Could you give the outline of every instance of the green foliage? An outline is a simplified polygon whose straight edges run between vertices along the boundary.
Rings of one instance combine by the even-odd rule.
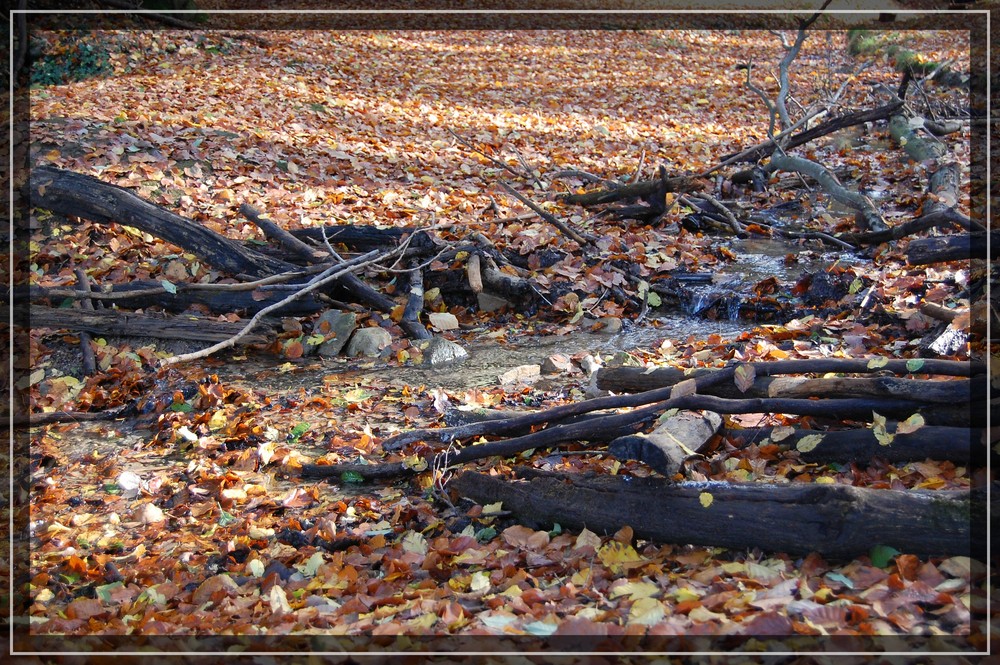
[[[45,51],[38,60],[33,63],[31,69],[31,84],[41,86],[59,85],[110,74],[112,70],[107,48],[101,44],[96,44],[84,39],[77,41],[69,41],[60,44],[53,50]]]

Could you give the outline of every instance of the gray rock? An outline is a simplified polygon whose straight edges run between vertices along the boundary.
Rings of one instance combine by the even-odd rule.
[[[594,358],[594,356],[587,354],[580,362],[581,369],[588,375],[594,374],[601,366],[600,361]]]
[[[361,356],[374,357],[380,356],[383,350],[392,343],[392,338],[389,332],[381,328],[375,327],[366,327],[355,331],[347,345],[346,354],[353,357]]]
[[[498,382],[502,385],[523,383],[528,384],[532,383],[540,378],[541,366],[536,364],[530,365],[522,365],[511,369],[498,376]]]
[[[436,366],[455,361],[461,360],[468,357],[468,353],[463,347],[456,343],[441,337],[435,336],[426,342],[422,349],[423,358],[421,363],[424,365]]]
[[[555,354],[545,358],[541,364],[541,371],[545,374],[551,374],[570,373],[575,368],[569,356],[562,354]]]
[[[620,318],[614,317],[603,317],[596,322],[592,328],[593,332],[610,335],[616,334],[622,330],[622,322]]]
[[[504,299],[485,292],[481,292],[477,294],[478,303],[480,311],[485,312],[491,312],[499,310],[510,305],[508,301]]]
[[[352,312],[344,312],[337,310],[327,310],[319,317],[314,328],[314,333],[327,335],[334,332],[336,336],[320,344],[317,351],[320,356],[329,357],[338,355],[346,345],[351,335],[357,327],[356,314]]]

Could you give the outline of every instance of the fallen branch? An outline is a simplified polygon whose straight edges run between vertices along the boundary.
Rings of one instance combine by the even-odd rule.
[[[562,233],[582,246],[590,244],[590,241],[571,228],[552,214],[545,211],[515,190],[507,183],[501,180],[499,183],[502,188],[515,198],[527,206],[544,220],[556,227]]]
[[[915,401],[871,398],[828,400],[755,398],[740,400],[725,399],[707,395],[690,394],[657,402],[635,410],[580,422],[556,425],[529,434],[500,441],[473,445],[449,453],[449,463],[458,464],[494,456],[511,456],[535,448],[549,447],[569,441],[607,441],[636,432],[668,409],[708,410],[726,414],[749,413],[778,413],[828,417],[838,419],[871,420],[873,411],[891,417],[906,417],[919,411],[924,404]],[[367,478],[366,471],[355,464],[348,467],[344,465],[302,465],[302,476],[309,478],[339,477],[345,470],[353,471]],[[509,426],[511,421],[485,421],[464,426],[467,430],[484,426],[483,433],[491,431],[490,427]],[[408,473],[413,473],[412,467],[395,464],[386,466]],[[381,475],[388,472],[380,465],[369,465],[369,469]],[[547,415],[543,412],[532,416]]]
[[[261,216],[260,212],[248,204],[244,203],[239,208],[240,213],[261,229],[267,237],[275,239],[284,247],[307,261],[314,263],[330,260],[327,253],[319,251],[311,247],[280,227],[271,220]]]
[[[772,170],[782,170],[807,175],[817,181],[830,196],[839,202],[857,211],[857,218],[862,228],[874,231],[882,231],[889,228],[873,203],[868,197],[856,192],[849,190],[842,185],[834,174],[818,163],[804,158],[778,154],[771,156],[769,167]]]
[[[185,362],[206,357],[216,352],[233,346],[249,333],[262,317],[286,304],[302,297],[314,290],[336,280],[350,272],[384,259],[388,255],[372,251],[330,268],[313,279],[304,287],[271,306],[265,308],[256,313],[240,332],[228,339],[200,351],[172,356],[161,361],[161,366]]]

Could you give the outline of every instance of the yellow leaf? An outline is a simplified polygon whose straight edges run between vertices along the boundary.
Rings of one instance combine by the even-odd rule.
[[[650,582],[626,582],[613,588],[609,594],[612,599],[627,595],[630,599],[635,600],[642,598],[649,598],[658,595],[661,591],[659,586]]]
[[[629,622],[647,625],[652,625],[660,622],[666,614],[666,610],[663,604],[659,601],[653,598],[645,597],[637,600],[632,604],[629,614]]]
[[[615,541],[611,541],[602,546],[598,551],[598,557],[603,564],[614,574],[620,574],[625,570],[643,565],[645,562],[638,554],[632,546]]]
[[[806,453],[811,451],[817,447],[819,443],[823,440],[823,436],[819,434],[812,434],[802,437],[796,444],[796,448],[799,452]]]
[[[913,414],[903,422],[899,423],[896,429],[896,434],[908,434],[916,431],[923,427],[925,424],[924,418],[919,414]]]
[[[701,492],[699,495],[699,501],[703,507],[707,508],[711,506],[713,502],[714,498],[711,493],[707,492]]]

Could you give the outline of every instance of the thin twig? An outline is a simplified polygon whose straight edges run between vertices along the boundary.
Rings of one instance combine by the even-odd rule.
[[[532,175],[519,172],[509,165],[491,156],[480,150],[458,134],[449,128],[445,129],[449,133],[467,148],[479,154],[494,164],[520,178],[529,179],[533,179]]]
[[[532,209],[538,215],[561,231],[565,235],[575,241],[582,246],[589,244],[588,240],[556,217],[550,213],[547,212],[516,191],[506,182],[501,180],[499,183],[508,193]]]
[[[371,264],[380,259],[384,259],[385,255],[375,249],[367,253],[346,262],[333,266],[313,279],[300,290],[275,303],[260,310],[255,314],[239,333],[221,342],[200,351],[173,356],[162,360],[161,366],[169,365],[207,357],[216,352],[233,346],[250,332],[265,315],[307,294],[312,291],[349,273]]]

